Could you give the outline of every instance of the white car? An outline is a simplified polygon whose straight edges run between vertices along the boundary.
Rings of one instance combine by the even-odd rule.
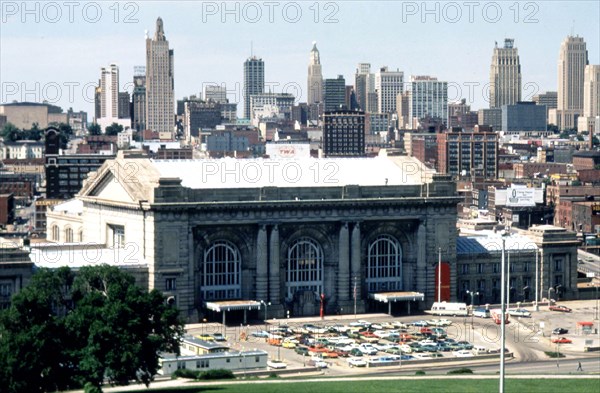
[[[450,325],[453,323],[449,320],[445,319],[435,319],[434,320],[430,320],[426,321],[428,322],[430,326],[443,327],[445,327]]]
[[[452,352],[453,356],[458,357],[474,357],[473,353],[471,351],[467,350],[458,350],[460,351],[456,351]]]
[[[407,344],[402,344],[400,345],[399,346],[400,350],[405,353],[412,353],[412,348]]]
[[[409,326],[399,321],[395,321],[391,323],[393,326],[399,329],[407,329],[408,327]]]
[[[314,366],[318,368],[328,368],[328,363],[322,360],[315,360],[314,362]]]
[[[385,330],[377,330],[373,332],[374,335],[380,338],[385,339],[389,337],[390,336],[390,332]]]
[[[365,344],[360,344],[358,347],[358,348],[363,354],[368,355],[376,355],[378,351],[373,345]]]
[[[351,357],[353,358],[349,358],[347,362],[350,367],[366,367],[367,363],[366,361],[360,358],[356,357]]]
[[[381,323],[382,328],[387,329],[394,329],[395,327],[392,323],[388,322],[385,322]]]
[[[512,316],[523,317],[531,317],[531,313],[528,310],[524,309],[509,309],[508,312],[508,314]]]
[[[287,366],[287,364],[281,360],[277,359],[267,360],[267,366],[272,369],[285,369]]]
[[[430,353],[416,353],[412,355],[415,359],[432,359],[435,357]]]
[[[383,352],[392,347],[397,347],[397,345],[389,343],[387,344],[381,344],[377,343],[379,344],[373,344],[373,347],[377,349],[378,351],[382,351]]]

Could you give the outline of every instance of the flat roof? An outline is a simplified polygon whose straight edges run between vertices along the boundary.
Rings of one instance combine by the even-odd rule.
[[[160,355],[160,359],[165,360],[178,360],[182,361],[189,360],[198,360],[216,358],[225,358],[253,356],[267,356],[268,352],[260,350],[252,350],[250,351],[233,351],[203,354],[178,356],[172,353],[164,353]]]
[[[244,310],[260,309],[261,304],[259,301],[251,300],[230,300],[228,301],[224,301],[204,302],[205,306],[210,310],[218,312],[224,311],[239,310]]]
[[[489,230],[483,230],[479,231],[474,231],[470,232],[466,235],[461,235],[457,237],[457,254],[482,254],[496,252],[500,253],[502,249],[502,237],[500,233]],[[538,246],[533,239],[519,234],[512,234],[509,236],[505,236],[505,251],[533,251],[538,250]]]
[[[370,294],[371,298],[377,301],[387,303],[391,301],[424,301],[424,294],[417,292],[383,292],[381,293],[374,293]]]
[[[194,345],[208,350],[217,349],[229,349],[230,347],[226,345],[220,344],[216,342],[206,341],[190,335],[187,335],[182,338],[182,342],[186,342]]]
[[[183,187],[198,189],[251,188],[272,187],[337,187],[349,185],[370,186],[397,186],[418,185],[431,182],[431,177],[435,172],[413,157],[401,156],[379,156],[370,158],[366,157],[354,158],[295,158],[285,159],[281,158],[265,159],[261,158],[243,159],[230,158],[190,160],[149,160],[161,178],[179,178]]]

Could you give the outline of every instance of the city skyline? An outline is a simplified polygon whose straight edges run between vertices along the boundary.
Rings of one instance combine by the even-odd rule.
[[[101,18],[94,24],[83,20],[81,12],[73,12],[73,23],[69,23],[67,9],[56,23],[50,23],[50,11],[40,8],[39,23],[30,15],[3,7],[3,34],[0,38],[4,54],[0,61],[2,76],[1,102],[47,100],[63,107],[93,113],[93,90],[89,84],[97,84],[98,68],[115,62],[120,68],[120,90],[132,91],[134,66],[145,64],[144,30],[152,31],[158,16],[164,20],[171,48],[175,50],[175,99],[200,93],[207,83],[225,84],[232,102],[243,103],[243,63],[252,53],[265,61],[265,91],[292,93],[302,102],[306,101],[307,56],[314,40],[318,42],[324,79],[342,75],[352,84],[357,65],[362,62],[371,63],[373,71],[387,65],[404,73],[406,82],[411,75],[435,75],[439,80],[449,82],[448,100],[464,98],[475,109],[488,107],[486,86],[489,82],[489,70],[495,43],[511,37],[518,43],[523,82],[522,100],[531,100],[534,94],[557,90],[557,63],[561,43],[571,32],[584,38],[588,44],[590,64],[598,64],[599,30],[597,19],[599,3],[583,1],[578,3],[556,2],[538,2],[534,8],[526,8],[527,3],[519,3],[519,14],[509,4],[484,2],[475,10],[490,9],[491,4],[500,4],[502,15],[494,24],[491,11],[486,16],[474,11],[470,23],[468,9],[462,9],[462,18],[453,18],[446,3],[439,3],[437,14],[418,9],[420,3],[318,3],[319,13],[309,4],[300,4],[302,16],[295,24],[278,13],[273,14],[274,23],[269,23],[266,13],[258,23],[251,23],[247,3],[240,3],[238,15],[205,7],[211,4],[219,7],[219,3],[193,4],[181,3],[168,7],[162,2],[145,3],[120,3],[119,13],[104,6]],[[27,47],[41,61],[33,62],[22,59],[22,47]],[[80,51],[80,55],[60,57],[61,51],[70,54]],[[281,3],[282,8],[290,9],[292,3]],[[390,28],[385,21],[398,21]],[[192,23],[193,15],[202,23]],[[138,8],[125,8],[132,4]]]

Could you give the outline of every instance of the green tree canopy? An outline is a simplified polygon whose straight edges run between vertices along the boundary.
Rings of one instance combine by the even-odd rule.
[[[111,125],[106,127],[105,130],[105,134],[108,135],[116,135],[121,132],[123,131],[123,126],[117,123],[112,123]]]
[[[97,123],[93,123],[89,125],[87,129],[88,129],[89,135],[101,135],[102,133],[101,127]]]
[[[35,274],[30,285],[14,297],[11,307],[0,314],[0,380],[6,381],[5,386],[8,392],[26,392],[57,390],[81,387],[87,382],[99,387],[108,379],[110,384],[127,385],[132,379],[149,385],[158,369],[158,351],[178,352],[179,341],[183,331],[183,325],[179,318],[177,309],[166,304],[165,297],[158,291],[147,292],[136,286],[134,278],[115,267],[101,265],[81,268],[75,275],[68,267],[54,270],[41,269]]]

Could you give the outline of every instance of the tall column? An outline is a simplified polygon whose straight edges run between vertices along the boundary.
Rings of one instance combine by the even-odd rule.
[[[426,280],[428,279],[425,275],[425,270],[429,271],[432,269],[426,269],[427,264],[426,257],[426,230],[425,223],[421,221],[418,228],[417,235],[417,278],[416,276],[417,290],[418,292],[425,293],[426,287]],[[425,294],[425,299],[428,300],[427,298],[428,294]]]
[[[347,301],[349,298],[349,283],[350,279],[349,274],[349,236],[348,223],[344,222],[341,226],[339,234],[339,250],[338,273],[338,301]]]
[[[269,275],[270,287],[270,300],[274,305],[280,303],[280,266],[279,233],[278,226],[274,225],[271,231],[270,244],[270,271]]]
[[[256,299],[261,300],[268,301],[268,256],[267,233],[265,225],[259,225],[257,236],[256,251]]]
[[[362,292],[361,287],[362,280],[361,273],[361,244],[360,227],[360,223],[356,222],[354,226],[352,233],[351,265],[351,272],[353,283],[356,289],[356,299],[360,301]]]

